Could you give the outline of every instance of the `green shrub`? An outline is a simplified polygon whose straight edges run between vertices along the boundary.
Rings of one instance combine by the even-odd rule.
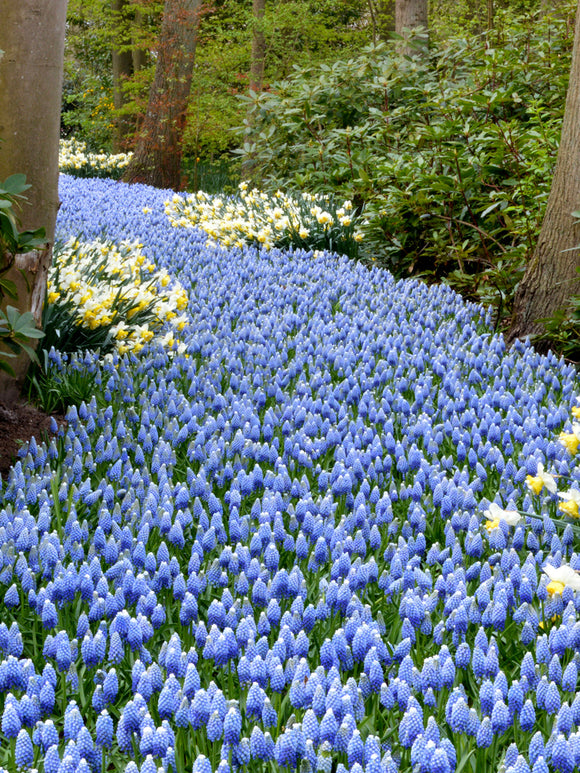
[[[253,115],[246,128],[246,141],[239,154],[256,165],[262,185],[273,186],[289,185],[348,198],[358,205],[366,204],[362,258],[388,266],[397,276],[412,274],[435,280],[444,278],[473,298],[494,303],[502,313],[509,313],[513,291],[539,231],[556,156],[570,63],[572,31],[563,21],[552,19],[521,20],[506,27],[499,13],[495,31],[466,39],[457,37],[432,46],[428,57],[405,57],[396,51],[396,45],[368,47],[356,58],[297,72],[268,92],[248,101]]]

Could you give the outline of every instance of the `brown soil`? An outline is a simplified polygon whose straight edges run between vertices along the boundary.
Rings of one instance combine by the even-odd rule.
[[[9,406],[0,402],[0,477],[6,478],[11,466],[17,461],[18,453],[23,443],[27,442],[34,436],[38,444],[52,436],[50,430],[51,416],[43,412],[30,403],[16,403]],[[54,416],[61,427],[64,423],[63,417]]]

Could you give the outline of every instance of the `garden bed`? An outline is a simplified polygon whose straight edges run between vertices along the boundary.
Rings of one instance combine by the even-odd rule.
[[[465,302],[449,288],[395,280],[388,272],[321,251],[211,247],[202,231],[170,225],[164,206],[172,194],[136,186],[63,177],[58,237],[139,241],[148,260],[179,282],[187,296],[187,324],[173,337],[156,337],[137,352],[50,356],[53,375],[77,368],[94,380],[96,395],[67,411],[67,423],[49,446],[31,445],[11,472],[0,493],[0,581],[5,605],[0,626],[0,681],[3,743],[0,764],[51,773],[95,770],[137,773],[291,769],[364,773],[471,771],[572,771],[579,761],[580,698],[576,697],[580,560],[573,509],[578,483],[572,411],[580,388],[573,368],[551,355],[541,356],[524,343],[509,350],[490,327],[490,311]]]

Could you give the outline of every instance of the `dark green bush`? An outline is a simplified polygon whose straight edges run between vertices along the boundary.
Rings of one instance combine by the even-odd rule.
[[[398,276],[413,274],[436,280],[445,279],[472,298],[495,303],[500,314],[509,313],[513,291],[534,244],[541,224],[556,155],[570,64],[573,29],[562,19],[532,17],[507,24],[500,13],[494,31],[466,39],[456,37],[432,46],[428,56],[403,57],[394,44],[366,48],[357,58],[299,71],[251,101],[253,131],[239,154],[256,163],[262,185],[293,187],[342,196],[365,208],[364,258],[387,266]]]

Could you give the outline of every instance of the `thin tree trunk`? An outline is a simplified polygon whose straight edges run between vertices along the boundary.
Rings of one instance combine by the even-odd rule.
[[[112,8],[115,20],[115,27],[119,32],[114,41],[112,52],[113,94],[113,100],[116,113],[115,118],[115,127],[114,148],[117,153],[123,149],[124,140],[133,130],[133,123],[130,117],[121,113],[126,101],[123,89],[126,82],[133,73],[133,55],[130,48],[131,42],[128,38],[127,28],[126,11],[128,4],[127,0],[112,0]]]
[[[487,29],[492,30],[494,26],[494,0],[487,0]]]
[[[147,52],[143,47],[142,35],[137,34],[143,27],[143,14],[141,10],[136,9],[134,13],[134,30],[132,54],[133,64],[133,71],[136,73],[145,67],[147,63]]]
[[[561,137],[556,166],[544,219],[535,252],[516,291],[513,315],[508,340],[542,333],[545,328],[541,321],[568,306],[572,295],[580,293],[580,283],[577,270],[580,265],[580,227],[570,213],[580,209],[580,4],[579,0],[576,16],[574,48]]]
[[[191,85],[200,12],[201,0],[165,0],[162,25],[159,42],[154,80],[150,90],[148,105],[142,128],[138,135],[132,160],[123,178],[126,182],[147,184],[159,187],[178,189],[181,184],[181,146]]]
[[[5,52],[0,62],[0,181],[14,173],[24,173],[32,187],[26,192],[28,199],[19,212],[22,230],[44,227],[47,237],[46,249],[16,256],[15,266],[7,277],[17,284],[18,302],[4,300],[3,305],[15,305],[21,312],[31,310],[40,327],[52,250],[58,206],[58,152],[67,0],[1,0],[0,48]],[[17,382],[0,373],[0,395],[13,396],[28,367],[28,357],[22,356],[10,362],[17,374]]]
[[[265,13],[265,0],[253,0],[253,18],[249,89],[257,94],[261,92],[263,87],[266,47],[266,39],[263,25]],[[256,161],[251,158],[244,158],[242,162],[241,174],[243,179],[250,180],[256,172]],[[250,107],[247,113],[245,123],[247,135],[251,134],[253,126],[253,115]]]
[[[427,31],[428,27],[428,4],[427,0],[396,0],[395,27],[396,33],[405,37],[404,30],[413,30],[420,27]],[[416,49],[409,46],[406,50],[407,53],[417,53]]]
[[[263,24],[265,12],[265,0],[253,0],[253,15],[254,19],[252,41],[251,59],[250,80],[250,89],[257,93],[261,92],[263,85],[266,45],[266,41]]]

